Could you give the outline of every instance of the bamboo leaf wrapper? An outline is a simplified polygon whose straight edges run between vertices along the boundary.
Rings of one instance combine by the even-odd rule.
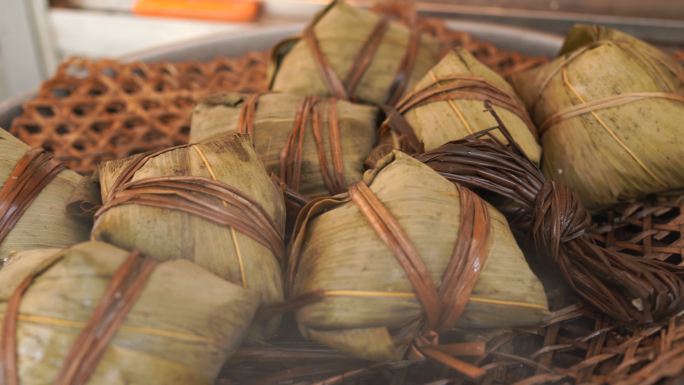
[[[0,128],[0,235],[0,259],[4,259],[16,252],[36,248],[71,246],[88,238],[88,230],[86,226],[67,215],[66,206],[72,191],[82,178],[77,173],[61,168],[47,153],[36,149],[32,149]]]
[[[425,326],[431,322],[424,316],[429,310],[408,276],[393,247],[375,230],[380,220],[373,224],[362,214],[352,192],[332,198],[315,200],[304,208],[297,222],[290,259],[289,280],[294,298],[314,293],[321,295],[323,300],[305,306],[295,314],[303,335],[355,356],[367,359],[386,361],[402,359],[408,348],[426,328],[452,328],[456,323],[454,319],[441,326]],[[536,325],[547,313],[546,297],[541,284],[530,270],[502,215],[466,190],[458,188],[419,162],[401,152],[394,152],[382,160],[377,168],[366,173],[363,182],[391,215],[402,230],[392,234],[406,233],[400,244],[413,244],[425,265],[431,279],[440,290],[447,290],[445,282],[461,284],[475,277],[474,286],[458,295],[449,295],[443,308],[444,314],[451,312],[454,307],[465,306],[457,325],[464,327],[507,327]],[[450,273],[453,263],[465,263],[466,257],[451,257],[460,247],[480,248],[484,254],[473,262],[478,274]],[[459,207],[463,196],[485,210],[486,225],[468,220],[472,208],[464,201],[466,209]],[[476,236],[478,229],[489,235],[483,237]]]
[[[192,143],[236,132],[251,134],[256,151],[269,173],[279,175],[290,188],[306,196],[333,194],[345,191],[347,186],[361,179],[364,160],[369,154],[376,141],[377,109],[340,100],[308,97],[286,94],[243,95],[235,94],[217,94],[206,98],[194,109],[190,137]]]
[[[189,261],[177,260],[156,264],[138,297],[95,364],[92,374],[85,379],[67,383],[107,385],[134,384],[159,385],[213,384],[223,363],[240,344],[258,303],[255,293],[217,277]],[[69,363],[76,364],[77,372],[90,365],[67,354],[80,348],[74,343],[87,332],[86,325],[94,316],[96,305],[102,302],[107,287],[126,261],[129,252],[101,242],[87,242],[65,250],[45,249],[20,252],[0,273],[0,306],[5,324],[11,316],[8,312],[10,299],[28,276],[37,274],[22,298],[17,318],[16,339],[18,379],[22,385],[40,385],[66,378],[63,369]],[[3,358],[4,375],[8,376],[8,361]],[[9,336],[3,327],[5,342]],[[2,347],[4,355],[8,348],[6,344]],[[3,383],[9,384],[6,376]],[[99,324],[107,322],[105,317]]]
[[[680,117],[684,112],[684,70],[675,60],[657,49],[624,33],[603,27],[578,25],[569,32],[559,57],[549,64],[514,77],[514,85],[526,103],[539,129],[545,154],[542,168],[548,177],[561,181],[574,189],[587,207],[594,209],[612,204],[620,200],[637,198],[651,193],[684,188],[684,170],[681,166],[681,159],[684,154],[684,139]]]
[[[332,96],[372,104],[395,103],[401,95],[426,73],[439,60],[440,46],[433,37],[369,11],[349,6],[346,2],[337,0],[333,2],[316,16],[300,38],[285,40],[273,49],[273,65],[270,69],[271,90],[306,95]]]
[[[222,278],[258,292],[264,305],[279,302],[283,299],[281,268],[285,214],[282,192],[265,172],[252,147],[248,136],[230,135],[217,140],[163,150],[157,153],[104,163],[100,167],[100,181],[104,207],[97,214],[92,234],[95,239],[102,240],[127,249],[139,250],[149,257],[160,260],[187,259],[196,263]],[[256,323],[253,331],[255,338],[265,337],[277,328],[277,319]]]
[[[411,128],[416,138],[423,146],[419,149],[406,148],[406,144],[402,143],[400,133],[390,129],[392,120],[385,121],[381,130],[384,134],[383,141],[392,141],[395,147],[402,148],[418,152],[429,151],[449,141],[460,139],[486,129],[496,126],[497,123],[491,115],[483,112],[483,101],[488,100],[509,129],[515,140],[532,162],[539,163],[541,155],[541,149],[537,141],[536,129],[528,115],[524,104],[517,96],[511,85],[493,71],[478,61],[466,49],[458,48],[448,54],[418,82],[412,90],[395,107]],[[497,139],[505,143],[506,139],[500,133],[494,132]]]

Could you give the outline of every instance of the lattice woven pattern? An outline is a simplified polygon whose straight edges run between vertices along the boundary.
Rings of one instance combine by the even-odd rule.
[[[684,320],[680,317],[673,317],[666,322],[631,328],[613,324],[578,305],[570,305],[553,313],[547,326],[532,330],[510,330],[484,331],[479,337],[470,333],[469,342],[484,338],[488,341],[485,355],[472,361],[488,371],[484,376],[476,380],[470,380],[443,370],[429,361],[409,362],[370,365],[352,361],[322,347],[293,341],[268,348],[241,348],[226,368],[220,385],[297,383],[322,385],[345,384],[440,385],[455,384],[512,385],[573,384],[618,384],[623,385],[680,384],[684,371]],[[285,378],[294,378],[294,382],[281,382]]]
[[[32,146],[42,146],[55,153],[56,157],[78,172],[89,173],[100,161],[125,157],[135,153],[159,149],[186,142],[188,138],[190,113],[197,100],[211,92],[226,91],[252,92],[266,89],[266,69],[268,57],[267,52],[255,52],[239,58],[218,58],[208,62],[154,63],[123,63],[113,60],[70,59],[61,64],[56,74],[42,85],[36,97],[25,104],[21,115],[13,121],[10,132]],[[501,51],[490,44],[479,43],[466,33],[448,31],[440,22],[430,22],[430,28],[445,44],[445,49],[456,46],[464,46],[487,64],[506,75],[537,65],[545,60]]]
[[[312,347],[302,340],[276,340],[276,348],[244,349],[237,354],[224,374],[221,384],[266,384],[292,378],[316,381],[328,385],[341,383],[406,385],[428,383],[432,385],[477,383],[482,384],[599,384],[612,383],[624,385],[681,384],[684,373],[684,320],[680,315],[662,323],[639,327],[615,325],[578,304],[564,291],[550,292],[555,311],[545,326],[537,329],[498,331],[495,335],[489,334],[486,355],[472,361],[489,370],[483,378],[473,382],[426,362],[373,365],[351,361],[321,347]],[[157,63],[123,63],[111,60],[70,59],[63,63],[53,78],[43,84],[37,96],[25,105],[22,115],[14,121],[10,131],[32,146],[45,146],[72,169],[85,173],[92,171],[98,162],[186,142],[188,136],[190,112],[196,101],[206,94],[224,90],[251,92],[265,89],[266,52],[257,52],[238,58],[218,58],[209,62]],[[684,197],[665,196],[639,203],[627,204],[597,217],[596,237],[610,247],[641,257],[665,259],[681,265],[684,254]],[[497,50],[494,46],[477,42],[468,34],[449,31],[441,23],[432,23],[431,29],[448,47],[464,46],[484,62],[505,76],[537,65],[545,60]],[[684,50],[674,54],[684,63]],[[479,338],[471,334],[468,339]]]
[[[189,131],[189,115],[197,99],[208,93],[221,90],[231,90],[249,92],[265,89],[266,53],[254,53],[237,59],[219,58],[207,63],[194,62],[145,64],[140,62],[125,64],[112,60],[70,59],[61,64],[55,76],[42,85],[37,96],[25,104],[21,116],[14,120],[10,131],[31,146],[42,146],[55,153],[56,157],[75,170],[84,173],[91,172],[100,161],[128,156],[135,153],[167,147],[186,142]]]
[[[602,243],[612,249],[642,257],[659,259],[682,265],[684,261],[684,195],[662,195],[638,202],[621,205],[611,210],[596,216],[596,238]]]

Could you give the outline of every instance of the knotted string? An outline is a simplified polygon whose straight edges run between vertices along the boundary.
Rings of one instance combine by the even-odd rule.
[[[664,318],[684,309],[684,269],[662,261],[634,257],[598,246],[587,231],[591,221],[589,213],[583,208],[575,194],[565,186],[553,181],[546,181],[540,170],[525,157],[495,112],[488,106],[488,110],[498,121],[498,128],[513,147],[513,151],[500,143],[488,130],[462,140],[451,142],[416,157],[455,183],[480,191],[492,193],[513,200],[521,209],[508,221],[522,233],[526,234],[536,264],[554,266],[578,295],[604,313],[617,320],[627,323],[645,323]],[[486,136],[492,140],[481,140]]]

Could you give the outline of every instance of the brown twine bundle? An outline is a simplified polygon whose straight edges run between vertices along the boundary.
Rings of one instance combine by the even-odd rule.
[[[590,223],[590,216],[570,189],[554,181],[547,181],[539,169],[523,156],[521,151],[489,104],[485,104],[490,113],[494,115],[499,124],[498,128],[512,145],[513,151],[507,148],[490,135],[491,129],[459,141],[451,142],[435,150],[416,157],[453,182],[481,191],[485,191],[509,199],[519,205],[519,210],[514,213],[510,223],[525,235],[539,266],[552,261],[572,288],[585,300],[609,316],[621,322],[634,323],[650,322],[676,313],[684,308],[684,269],[662,261],[638,258],[599,247],[587,231]],[[490,136],[492,140],[479,140],[485,136]]]

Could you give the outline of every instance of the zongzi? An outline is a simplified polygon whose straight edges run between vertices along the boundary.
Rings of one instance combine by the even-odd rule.
[[[518,144],[532,162],[539,163],[541,150],[536,138],[536,130],[522,102],[508,82],[474,58],[469,52],[461,48],[450,52],[433,68],[415,86],[396,106],[397,112],[401,114],[410,127],[422,148],[408,150],[418,152],[431,150],[451,140],[456,140],[498,125],[492,115],[483,113],[482,102],[486,100],[490,102]],[[406,148],[400,139],[402,132],[392,130],[391,120],[387,120],[383,126],[384,134],[391,133],[396,147]],[[496,130],[493,135],[505,143],[506,139]]]
[[[67,170],[48,153],[41,149],[32,149],[0,128],[0,259],[6,259],[14,252],[36,248],[63,247],[72,245],[88,239],[88,227],[68,216],[65,209],[72,191],[82,177],[74,172]]]
[[[376,129],[377,109],[344,101],[285,94],[269,94],[245,96],[234,94],[217,94],[204,99],[193,111],[190,141],[196,142],[236,132],[249,134],[252,138],[257,153],[268,171],[278,175],[289,188],[306,196],[336,194],[345,191],[347,186],[361,179],[364,159],[368,156],[376,140]]]
[[[163,385],[212,385],[223,363],[239,345],[258,305],[256,293],[221,279],[189,261],[179,260],[159,263],[136,252],[129,252],[101,242],[87,242],[65,249],[42,249],[20,252],[0,272],[0,308],[3,313],[1,334],[2,368],[0,382],[4,384],[41,385],[45,384],[68,385],[115,385],[130,384]]]
[[[92,237],[126,249],[136,249],[148,256],[160,260],[189,259],[222,278],[258,292],[263,304],[277,303],[283,300],[281,264],[284,252],[283,238],[285,215],[282,191],[267,174],[252,147],[248,136],[233,134],[216,140],[175,147],[154,153],[137,155],[126,159],[106,162],[100,165],[99,170],[103,207],[97,212]],[[277,325],[276,318],[255,324],[253,338],[266,337]]]
[[[345,1],[336,0],[323,10],[304,31],[301,37],[283,41],[273,49],[272,66],[270,70],[270,84],[273,91],[294,93],[305,95],[332,96],[342,99],[374,104],[393,104],[439,60],[440,48],[436,39],[419,31],[415,26],[409,26],[390,20],[388,16],[349,6]]]
[[[684,187],[684,170],[681,166],[681,160],[684,155],[684,139],[680,118],[684,113],[684,69],[671,57],[644,42],[619,31],[597,26],[577,25],[569,32],[558,58],[547,65],[514,76],[514,85],[526,103],[539,129],[544,153],[543,170],[548,177],[565,183],[578,193],[585,206],[594,209],[625,199],[635,198],[646,194]]]
[[[288,269],[288,283],[291,298],[317,297],[321,299],[308,304],[297,311],[296,318],[303,335],[360,358],[387,361],[402,359],[419,337],[448,331],[454,327],[508,327],[537,325],[548,312],[544,289],[527,264],[502,214],[467,189],[454,185],[425,165],[405,154],[394,151],[380,161],[377,168],[367,171],[362,181],[350,188],[349,193],[314,200],[304,207],[297,221]],[[416,347],[427,354],[422,345]]]

